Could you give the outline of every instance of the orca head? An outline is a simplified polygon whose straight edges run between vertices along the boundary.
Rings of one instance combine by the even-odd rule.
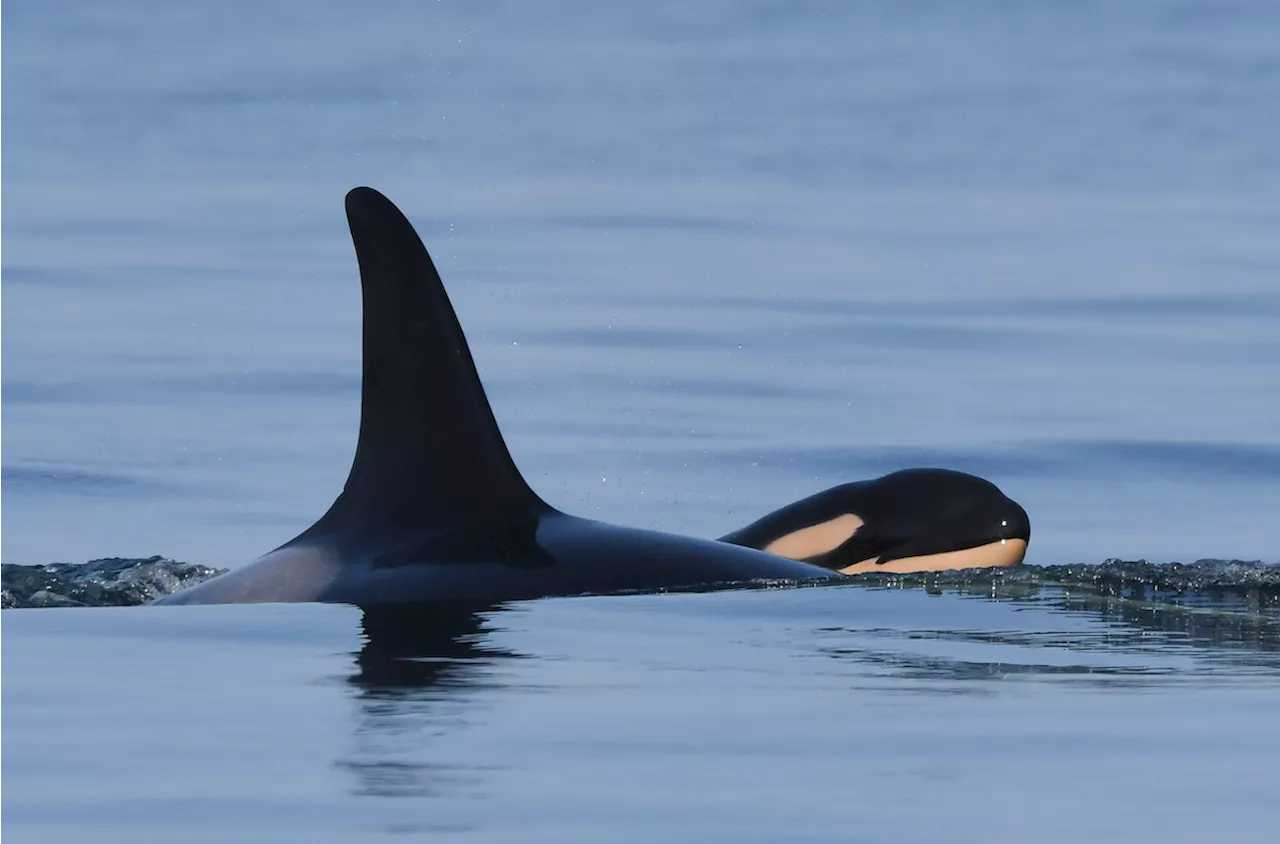
[[[860,486],[847,511],[861,522],[846,540],[812,562],[850,574],[876,570],[902,572],[1014,565],[1023,561],[1030,538],[1030,520],[1024,508],[987,480],[959,471],[929,468],[900,470]]]
[[[848,574],[870,571],[907,572],[1012,565],[1023,561],[1030,538],[1030,522],[1025,510],[988,481],[959,471],[926,468],[902,470],[873,480],[848,483],[827,490],[780,509],[721,539]]]

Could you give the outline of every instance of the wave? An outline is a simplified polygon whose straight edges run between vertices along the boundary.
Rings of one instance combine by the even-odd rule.
[[[1266,613],[1280,612],[1280,565],[1253,561],[1217,559],[1202,559],[1192,563],[1154,563],[1144,560],[1128,561],[1111,557],[1100,564],[1058,565],[1022,565],[1006,568],[972,569],[912,574],[865,574],[855,578],[859,585],[886,587],[922,587],[933,590],[948,589],[965,592],[980,591],[993,597],[1017,598],[1031,590],[1046,586],[1132,600]]]
[[[1227,610],[1280,618],[1280,565],[1252,561],[1204,559],[1191,563],[1160,563],[1109,559],[1100,564],[1060,565],[1023,565],[1007,568],[976,569],[912,574],[865,574],[852,578],[837,578],[842,585],[885,588],[924,588],[931,591],[955,591],[998,598],[1023,598],[1046,586],[1098,596],[1195,608]],[[143,604],[194,585],[227,570],[154,556],[146,558],[101,558],[82,563],[56,563],[41,565],[0,564],[0,608],[17,608],[130,606]]]
[[[143,604],[188,587],[222,573],[227,570],[177,561],[159,556],[145,558],[101,558],[82,563],[56,563],[41,565],[0,564],[0,606],[4,609],[21,608],[130,606]]]

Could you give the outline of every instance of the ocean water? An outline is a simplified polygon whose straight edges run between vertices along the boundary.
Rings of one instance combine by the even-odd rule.
[[[825,486],[913,465],[942,465],[986,475],[1027,508],[1033,523],[1030,563],[1280,558],[1280,205],[1280,7],[1268,2],[459,4],[36,2],[8,2],[3,37],[3,562],[20,564],[159,554],[214,567],[237,566],[306,528],[339,490],[354,446],[359,390],[359,294],[340,198],[354,184],[375,185],[404,208],[437,259],[517,464],[548,502],[584,516],[711,537]],[[360,611],[327,607],[6,611],[3,617],[5,828],[28,840],[78,840],[101,828],[142,841],[183,837],[348,840],[399,832],[498,840],[645,836],[899,840],[1199,839],[1274,825],[1275,618],[1256,607],[1077,604],[1069,589],[1028,596],[838,588],[545,602],[491,610],[392,651],[383,669],[362,668]],[[1145,612],[1186,621],[1144,628]]]
[[[1263,840],[1277,818],[1275,767],[1280,741],[1271,725],[1280,686],[1280,641],[1274,624],[1117,602],[1077,602],[1049,592],[1005,601],[910,591],[829,588],[552,600],[481,612],[365,618],[354,608],[313,605],[6,611],[4,831],[32,841],[355,841],[402,835],[482,841],[718,840],[881,841]]]

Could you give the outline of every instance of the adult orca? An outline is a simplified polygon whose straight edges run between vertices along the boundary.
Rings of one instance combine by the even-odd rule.
[[[889,557],[892,548],[848,542],[872,524],[872,514],[841,520],[831,506],[860,505],[869,491],[851,484],[796,504],[718,542],[602,523],[561,513],[540,499],[520,475],[499,432],[461,329],[433,263],[410,223],[388,199],[371,188],[359,187],[346,195],[346,210],[361,277],[363,302],[363,361],[361,418],[354,460],[342,492],[323,516],[297,537],[245,566],[158,601],[163,604],[320,601],[372,606],[402,603],[483,604],[538,597],[697,588],[750,581],[809,581],[833,577],[851,551]],[[1016,536],[1017,506],[984,510],[966,521],[938,511],[934,494],[914,529],[936,530],[916,550],[932,553],[987,546]],[[920,542],[920,535],[898,537],[890,531],[881,540]],[[917,512],[909,496],[894,506]]]

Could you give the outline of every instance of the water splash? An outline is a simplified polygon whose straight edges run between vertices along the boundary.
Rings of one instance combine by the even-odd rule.
[[[1156,563],[1109,559],[1098,565],[1036,565],[909,574],[869,573],[850,578],[834,578],[841,585],[883,588],[924,588],[931,591],[950,591],[1013,599],[1030,597],[1045,586],[1104,598],[1257,614],[1280,619],[1280,565],[1252,561],[1205,559],[1190,563]],[[3,564],[0,603],[3,608],[111,606],[128,606],[146,603],[208,579],[227,571],[157,556],[146,558],[101,558],[81,564],[65,563],[34,565]],[[785,587],[807,585],[787,582],[719,584],[747,588]]]
[[[1111,558],[1098,565],[1036,565],[909,574],[867,573],[852,580],[862,586],[978,592],[995,597],[1020,598],[1044,586],[1060,587],[1068,594],[1073,590],[1101,596],[1191,607],[1201,607],[1280,616],[1280,565],[1238,560],[1204,559],[1191,563],[1152,563],[1145,560],[1127,561]]]
[[[81,564],[59,563],[32,566],[13,564],[0,564],[0,605],[3,609],[48,607],[129,606],[145,603],[188,587],[224,572],[226,570],[177,561],[159,556],[146,558],[101,558]]]

